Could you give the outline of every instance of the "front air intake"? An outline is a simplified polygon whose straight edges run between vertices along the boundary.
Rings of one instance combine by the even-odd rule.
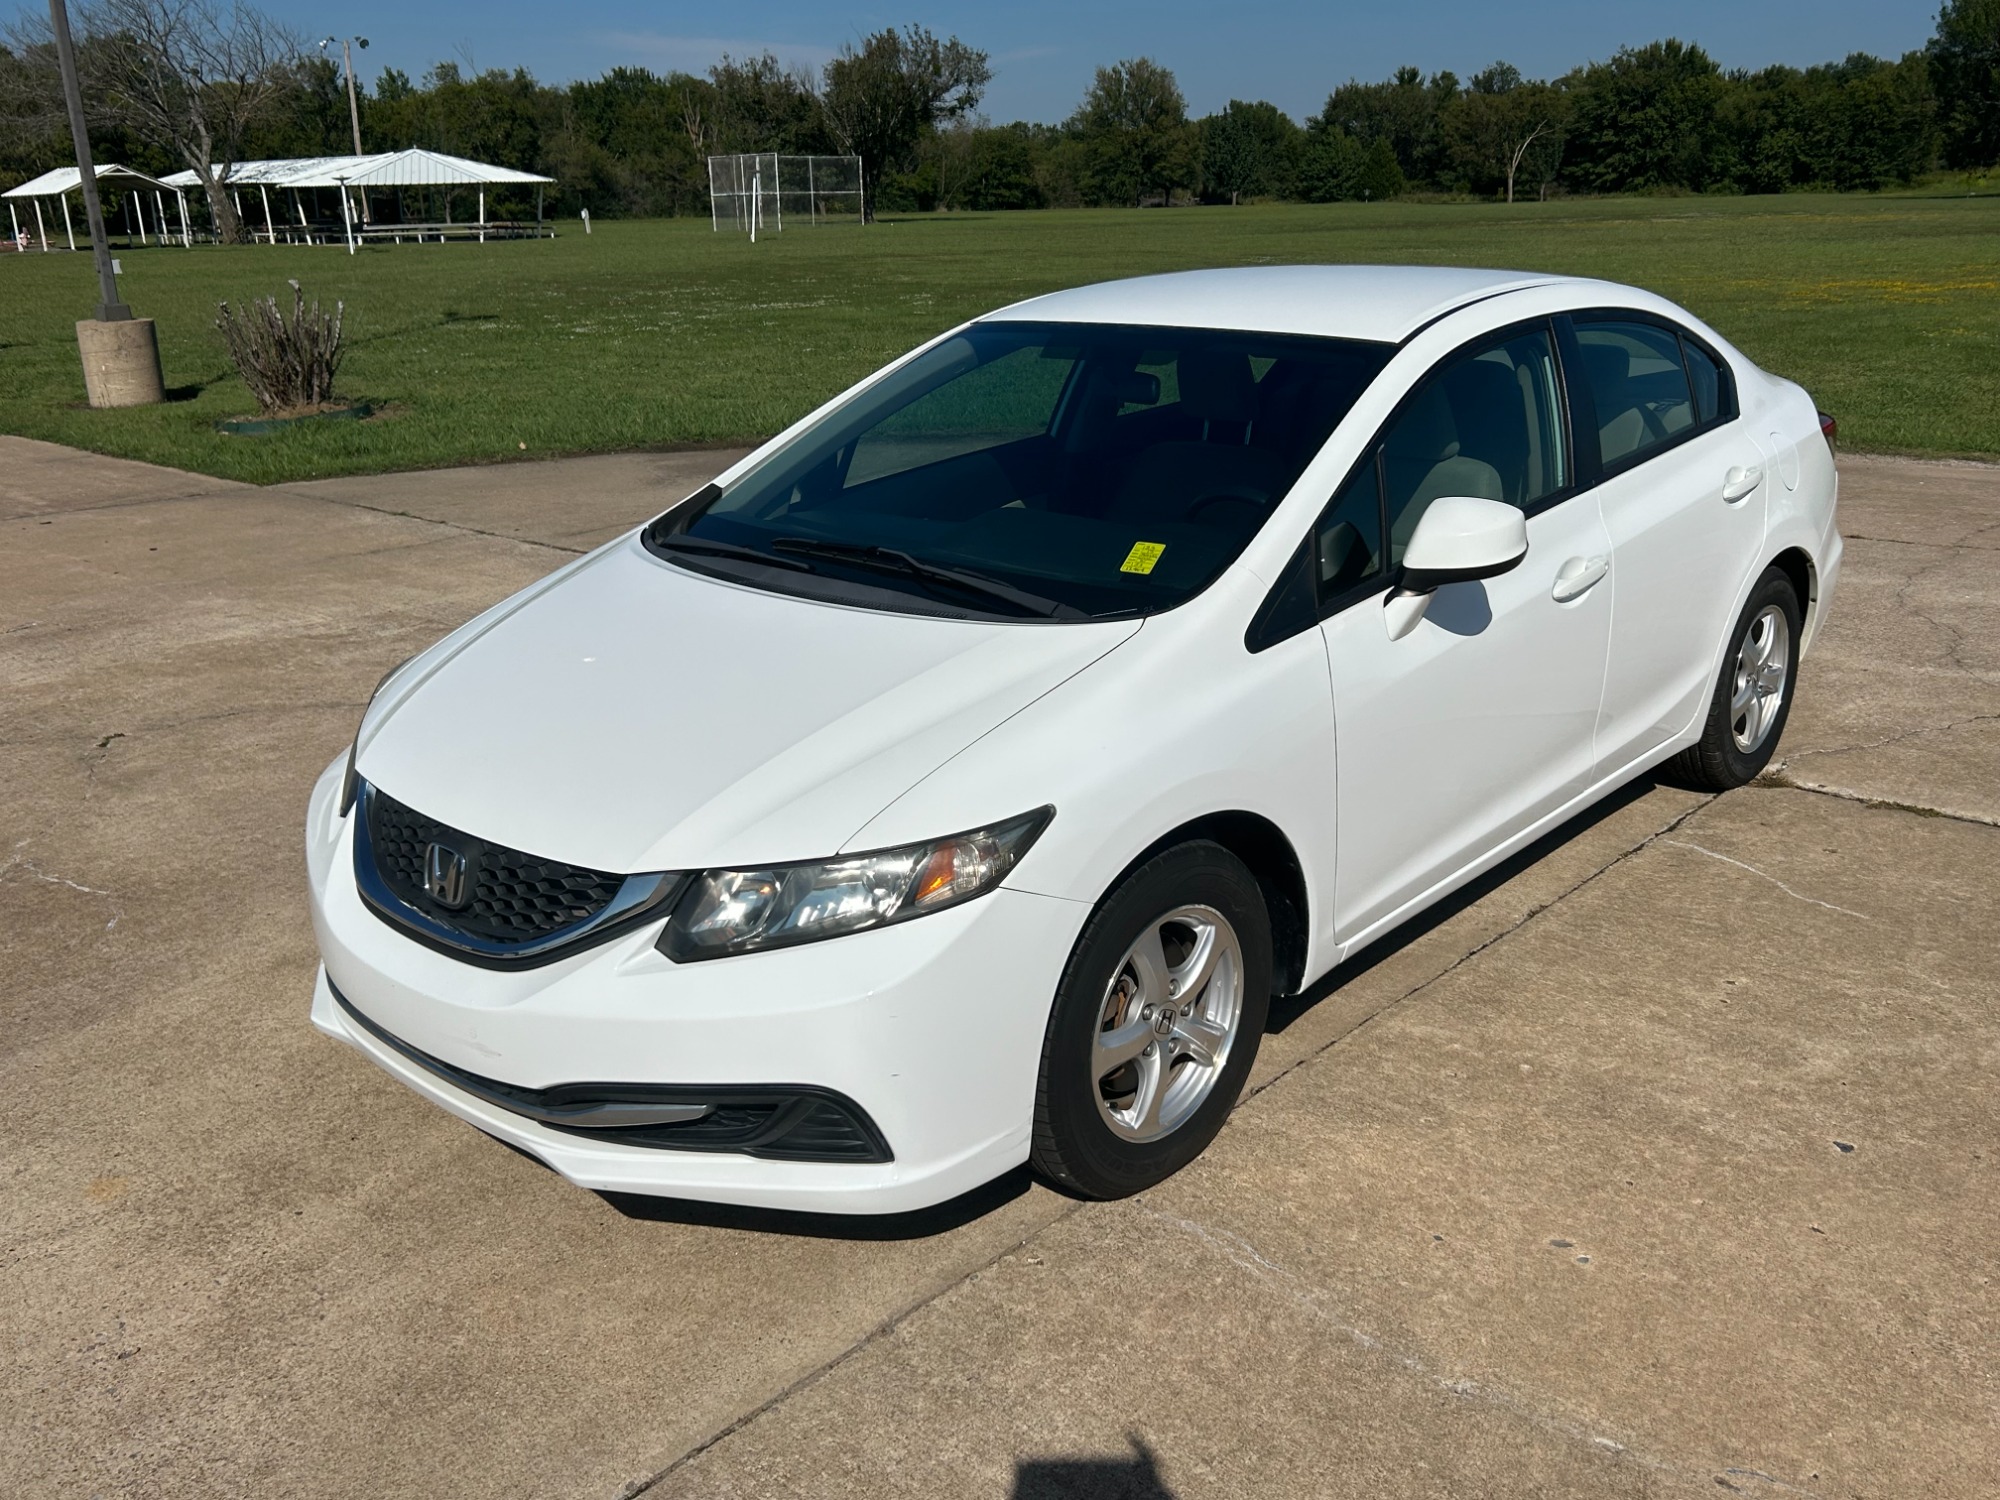
[[[807,1084],[683,1085],[580,1083],[534,1089],[496,1081],[451,1065],[403,1041],[364,1015],[328,980],[334,998],[348,1018],[377,1041],[459,1091],[554,1130],[605,1143],[658,1149],[732,1153],[777,1160],[861,1163],[888,1163],[894,1156],[877,1126],[859,1105],[836,1091]],[[619,1110],[650,1109],[661,1116],[685,1112],[690,1118],[637,1125],[585,1125],[577,1120],[615,1118]]]

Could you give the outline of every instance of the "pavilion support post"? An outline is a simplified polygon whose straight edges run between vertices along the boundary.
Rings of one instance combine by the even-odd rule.
[[[65,232],[69,250],[74,253],[76,247],[74,239],[73,225],[67,202],[67,197],[65,193],[59,197],[63,211]]]
[[[158,232],[157,236],[163,246],[167,243],[170,236],[168,217],[165,211],[163,195],[161,191],[156,188],[155,195],[157,215],[156,226]]]
[[[483,185],[478,191],[478,220],[480,228],[479,239],[481,243],[485,243],[486,211],[486,197]]]
[[[275,228],[271,211],[267,187],[260,183],[259,190],[267,227],[267,241],[275,246]]]
[[[138,237],[142,247],[149,244],[143,218],[143,195],[141,191],[135,190],[129,195],[128,202],[132,205],[138,228]]]
[[[10,202],[8,206],[13,227],[13,243],[18,247],[20,243],[21,233],[18,215],[14,205]]]
[[[347,247],[351,256],[355,253],[355,246],[351,203],[347,196],[344,182],[340,188],[340,194]]]
[[[179,215],[181,223],[184,248],[192,248],[192,243],[191,227],[187,207],[185,192],[177,188],[176,192]]]
[[[34,199],[38,233],[42,250],[45,254],[50,250],[42,212],[40,198]]]

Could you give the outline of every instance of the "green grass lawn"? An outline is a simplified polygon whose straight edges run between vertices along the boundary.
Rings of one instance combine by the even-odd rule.
[[[0,430],[257,482],[571,453],[750,440],[769,434],[881,362],[964,317],[1040,291],[1120,276],[1201,266],[1325,261],[1477,264],[1591,274],[1652,288],[1690,307],[1768,368],[1804,383],[1856,449],[2000,456],[2000,198],[1804,196],[1601,200],[1545,204],[1386,204],[946,215],[768,234],[756,245],[697,221],[602,223],[590,237],[566,223],[558,241],[382,247],[208,247],[122,251],[124,295],[140,314],[158,318],[169,404],[114,413],[87,410],[71,323],[92,310],[96,289],[88,255],[0,255]],[[343,393],[387,404],[385,416],[253,438],[219,436],[213,422],[254,409],[213,328],[216,301],[283,291],[290,276],[319,298],[346,300],[351,349],[342,377]]]

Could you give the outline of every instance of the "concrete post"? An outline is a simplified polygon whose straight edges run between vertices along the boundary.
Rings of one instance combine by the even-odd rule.
[[[89,404],[94,408],[125,407],[161,403],[165,398],[154,319],[99,320],[78,320],[76,330],[84,371]]]

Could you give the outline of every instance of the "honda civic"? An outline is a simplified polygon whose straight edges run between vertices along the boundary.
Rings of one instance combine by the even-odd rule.
[[[889,1213],[945,1201],[1024,1163],[1074,1195],[1115,1198],[1154,1185],[1202,1152],[1239,1098],[1274,998],[1290,996],[1601,797],[1657,766],[1704,788],[1737,787],[1762,771],[1785,729],[1800,661],[1822,626],[1840,566],[1832,419],[1686,311],[1650,293],[1596,280],[1468,269],[1293,266],[1167,274],[1042,295],[953,328],[823,406],[655,519],[497,605],[389,673],[310,798],[306,847],[320,967],[311,1017],[416,1092],[585,1187],[786,1209]]]

